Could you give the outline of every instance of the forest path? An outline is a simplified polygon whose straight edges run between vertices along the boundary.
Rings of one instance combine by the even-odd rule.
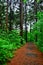
[[[11,60],[12,61],[7,64],[8,65],[43,65],[43,58],[41,52],[39,51],[38,50],[35,45],[31,43],[28,43],[26,44],[15,52],[15,57]]]

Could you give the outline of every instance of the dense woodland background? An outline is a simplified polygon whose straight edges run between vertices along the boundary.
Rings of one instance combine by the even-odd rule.
[[[31,42],[35,43],[38,48],[42,53],[43,51],[43,0],[0,0],[0,62],[2,65],[6,63],[6,61],[7,61],[11,58],[13,57],[13,51],[14,51],[19,48],[25,44],[27,43],[25,42]]]

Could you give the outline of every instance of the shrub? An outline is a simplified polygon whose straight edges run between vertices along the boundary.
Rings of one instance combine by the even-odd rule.
[[[0,64],[3,65],[7,60],[8,62],[8,59],[13,57],[13,54],[11,50],[11,49],[14,47],[10,48],[10,45],[8,41],[1,39],[0,40]]]
[[[34,37],[35,40],[35,35],[37,35],[37,42],[35,43],[41,52],[43,52],[43,21],[41,20],[40,20],[34,25],[33,29]]]
[[[6,33],[5,31],[0,31],[0,61],[1,65],[2,65],[7,62],[7,61],[13,57],[13,51],[14,51],[22,46],[25,42],[26,41],[22,38],[17,30],[13,30]],[[23,40],[23,44],[21,44],[21,37]]]
[[[34,39],[33,34],[34,33],[27,32],[27,42],[33,42]],[[23,33],[24,40],[26,36],[25,34],[25,30]]]

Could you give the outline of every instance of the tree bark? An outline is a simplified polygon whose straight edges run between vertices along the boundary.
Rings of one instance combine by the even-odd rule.
[[[11,11],[12,13],[11,8],[11,4],[12,0],[10,0],[10,16],[9,27],[9,31],[13,30],[12,29],[12,14]]]
[[[20,0],[20,35],[23,39],[23,5],[22,0]],[[23,40],[21,38],[21,44],[23,44]]]
[[[2,23],[0,19],[0,27],[2,30]]]
[[[35,0],[34,2],[34,6],[35,14],[35,19],[37,23],[37,1]],[[35,40],[37,43],[37,33],[35,36]],[[37,31],[37,27],[36,25],[36,29]]]
[[[27,43],[27,12],[26,8],[27,4],[25,6],[25,39]]]
[[[8,0],[7,0],[7,4],[6,11],[6,31],[8,31]]]

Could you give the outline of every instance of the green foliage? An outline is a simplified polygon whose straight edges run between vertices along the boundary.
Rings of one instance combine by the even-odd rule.
[[[21,41],[21,36],[20,36],[18,31],[16,30],[8,31],[7,33],[4,31],[0,30],[0,62],[2,65],[6,62],[13,57],[13,51],[14,51],[22,46]],[[23,38],[23,43],[25,43],[25,40]]]
[[[26,3],[27,0],[21,0],[25,3]]]
[[[8,61],[8,59],[13,57],[13,54],[11,50],[13,48],[11,45],[10,43],[9,45],[9,42],[5,40],[1,39],[0,40],[0,64],[4,65],[3,64],[7,61]],[[10,48],[11,46],[12,48]]]
[[[37,12],[37,17],[40,21],[41,20],[43,19],[43,10],[42,12],[38,11],[40,12]]]
[[[39,1],[41,0],[37,0],[37,3],[41,2]]]
[[[28,38],[27,37],[28,42],[33,42],[34,39],[33,34],[28,32],[27,36]]]
[[[37,23],[33,26],[33,28],[34,40],[35,42],[35,35],[37,35],[37,42],[35,43],[41,52],[43,52],[43,20],[42,15],[43,17],[43,12],[38,12],[38,16],[37,14],[38,18],[38,19]]]
[[[27,42],[33,42],[34,38],[32,33],[28,32],[27,33]],[[24,30],[23,35],[24,40],[25,39],[26,35]]]

